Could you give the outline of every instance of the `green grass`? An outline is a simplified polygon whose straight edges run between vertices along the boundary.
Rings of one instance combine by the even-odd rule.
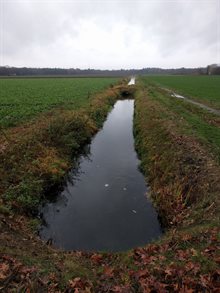
[[[220,160],[220,129],[218,125],[220,120],[210,113],[196,106],[186,102],[180,99],[175,99],[165,92],[163,93],[159,91],[157,87],[153,87],[149,86],[148,83],[148,78],[143,78],[142,81],[145,86],[148,85],[149,94],[153,99],[158,101],[176,116],[176,122],[185,134],[189,135],[194,136],[200,139],[201,143],[208,147],[210,151],[214,153]],[[161,117],[168,114],[165,112],[161,112]],[[187,122],[183,128],[183,121]]]
[[[158,84],[163,87],[173,89],[177,92],[207,105],[216,109],[220,109],[220,76],[149,76],[145,78],[146,82],[154,82]]]
[[[218,270],[219,264],[219,245],[220,235],[217,229],[219,225],[219,169],[211,153],[220,136],[217,127],[220,118],[182,100],[174,99],[167,93],[149,84],[146,79],[145,84],[139,81],[136,92],[134,126],[135,142],[141,161],[142,171],[148,176],[148,183],[151,187],[151,195],[161,215],[166,218],[170,228],[160,240],[146,246],[122,253],[103,253],[63,252],[46,245],[32,234],[39,221],[21,216],[24,211],[20,207],[18,215],[0,201],[0,237],[0,247],[3,263],[11,268],[10,274],[16,271],[16,278],[12,279],[9,288],[2,288],[7,292],[22,292],[30,290],[34,292],[60,291],[64,292],[78,290],[74,284],[76,277],[79,281],[80,291],[87,292],[135,292],[152,291],[159,292],[164,290],[171,292],[189,291],[214,292],[219,276]],[[51,118],[44,114],[35,124],[31,123],[27,128],[21,127],[14,133],[16,145],[8,143],[3,153],[0,168],[5,184],[10,186],[6,196],[13,201],[13,207],[18,209],[15,199],[23,205],[30,205],[30,195],[34,195],[39,190],[38,179],[45,179],[45,185],[59,171],[65,170],[65,163],[71,162],[68,149],[73,149],[74,144],[83,145],[83,136],[90,138],[98,121],[103,121],[110,107],[123,91],[117,87],[106,91],[91,101],[89,107],[82,111],[54,111]],[[203,143],[208,143],[210,136],[215,136],[213,145],[209,145],[211,152],[204,148]],[[33,266],[37,270],[29,274]],[[2,285],[8,281],[7,275]]]
[[[0,79],[0,126],[5,127],[15,126],[22,122],[27,121],[32,118],[37,116],[40,113],[48,111],[54,108],[61,107],[67,109],[77,109],[87,104],[92,94],[96,93],[106,88],[117,81],[117,78],[36,78],[21,78],[17,79]]]

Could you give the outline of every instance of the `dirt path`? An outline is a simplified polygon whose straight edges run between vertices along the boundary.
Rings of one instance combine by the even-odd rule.
[[[179,99],[182,99],[203,109],[204,109],[216,115],[220,116],[220,110],[217,110],[206,105],[199,102],[193,101],[195,100],[189,99],[189,98],[178,94],[169,89],[165,88],[160,88],[171,94],[171,96]]]

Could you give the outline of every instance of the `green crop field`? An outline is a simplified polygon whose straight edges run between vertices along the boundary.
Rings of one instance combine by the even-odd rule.
[[[76,109],[87,104],[91,95],[100,91],[106,88],[117,81],[117,78],[18,78],[9,78],[7,79],[0,79],[0,126],[5,127],[14,126],[20,123],[28,120],[36,116],[37,114],[48,111],[55,107],[62,107],[70,109]]]
[[[154,102],[158,102],[162,109],[160,115],[164,118],[168,119],[169,114],[170,116],[170,121],[175,120],[181,130],[182,133],[196,137],[200,140],[200,143],[209,148],[209,151],[216,155],[220,163],[220,131],[219,124],[220,120],[219,117],[205,110],[182,99],[173,98],[169,93],[160,90],[158,85],[152,82],[160,83],[163,87],[168,87],[176,90],[178,87],[185,90],[178,90],[177,93],[186,93],[185,88],[191,88],[196,92],[201,92],[198,83],[202,80],[205,82],[206,78],[208,82],[202,86],[206,89],[206,94],[211,93],[211,89],[210,84],[214,84],[216,89],[219,87],[218,78],[220,82],[220,78],[211,77],[211,78],[202,76],[201,80],[200,77],[180,76],[153,76],[151,77],[143,77],[140,79],[143,85],[148,91],[148,98],[153,100]],[[217,89],[213,94],[217,101],[218,94]],[[217,103],[213,103],[215,107],[217,110]],[[220,96],[218,100],[220,103]]]
[[[216,109],[220,109],[220,76],[148,76],[145,81],[154,82],[158,84],[163,87],[173,89],[177,92],[195,100],[199,101]]]

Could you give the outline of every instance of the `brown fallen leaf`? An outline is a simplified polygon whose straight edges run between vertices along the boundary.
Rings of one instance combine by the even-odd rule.
[[[164,271],[166,275],[171,276],[174,274],[175,274],[175,270],[171,268],[167,267],[169,268],[164,269],[166,270]]]
[[[103,258],[102,255],[98,254],[93,254],[91,257],[91,259],[94,263],[99,264],[100,264]]]
[[[142,270],[140,270],[136,272],[135,272],[134,276],[139,279],[140,278],[146,277],[145,278],[149,276],[150,274],[148,270],[146,269]]]
[[[108,266],[105,266],[103,273],[105,276],[110,277],[114,277],[114,269]]]
[[[210,276],[206,275],[201,275],[200,278],[201,283],[204,287],[208,289],[210,282]]]
[[[72,292],[76,293],[91,293],[91,289],[92,287],[90,283],[90,282],[82,280],[80,277],[77,277],[72,280],[69,280],[69,287],[75,290]],[[71,292],[73,291],[69,291]]]
[[[187,271],[191,271],[195,274],[196,274],[200,271],[201,267],[200,264],[191,262],[188,262],[185,266],[187,270]]]
[[[7,276],[9,272],[9,265],[6,263],[0,263],[0,280],[4,280]]]

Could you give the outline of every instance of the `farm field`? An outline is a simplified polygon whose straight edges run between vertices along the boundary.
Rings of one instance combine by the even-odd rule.
[[[39,99],[43,105],[47,106],[46,111],[58,107],[62,111],[52,111],[52,115],[47,115],[43,107],[43,115],[38,115],[41,111],[32,114],[29,118],[36,117],[30,124],[13,128],[4,129],[0,151],[0,188],[0,218],[2,231],[0,235],[0,249],[6,276],[16,274],[10,285],[5,277],[3,281],[5,293],[30,287],[37,291],[54,292],[57,288],[61,292],[79,288],[87,292],[146,292],[145,287],[158,292],[179,292],[186,290],[193,292],[205,291],[214,292],[218,285],[219,271],[219,235],[220,145],[220,117],[187,102],[173,97],[159,86],[151,81],[151,77],[138,77],[135,86],[130,87],[124,84],[118,84],[88,99],[88,88],[82,90],[75,100],[69,90],[64,99],[60,99],[57,93],[61,84],[56,84],[55,78],[48,88],[49,79],[45,79],[44,91],[49,94],[56,88],[55,95],[48,94],[47,101],[43,97],[43,90]],[[35,211],[44,200],[48,187],[56,188],[63,181],[76,156],[103,124],[108,112],[114,104],[125,92],[135,99],[133,127],[136,148],[141,163],[140,167],[151,189],[151,198],[157,208],[162,224],[166,229],[163,236],[149,244],[126,251],[113,253],[93,252],[81,252],[56,250],[49,242],[42,242],[36,234],[39,229],[40,221],[29,211]],[[105,86],[115,81],[107,79]],[[98,79],[88,79],[94,82],[93,88]],[[59,217],[62,211],[55,209]],[[18,125],[23,119],[15,120]],[[135,185],[135,179],[130,182]],[[39,92],[42,87],[38,84]],[[24,79],[27,84],[30,80]],[[111,194],[108,195],[111,203]],[[91,193],[89,188],[89,198]],[[24,272],[29,272],[24,276]]]
[[[178,126],[180,132],[190,136],[197,137],[203,145],[209,149],[220,161],[220,117],[212,114],[205,110],[197,106],[180,99],[170,96],[170,94],[165,91],[161,90],[157,85],[153,84],[149,85],[149,77],[145,77],[141,79],[142,84],[143,82],[144,87],[148,88],[148,92],[149,98],[151,98],[161,106],[164,107],[160,115],[164,117],[166,112],[169,113],[170,119],[175,119]],[[168,80],[171,84],[175,84],[176,76],[168,77],[158,77],[158,79]],[[218,80],[213,78],[214,84],[216,89],[218,86]],[[187,80],[189,76],[183,76],[183,80]],[[199,86],[195,84],[195,93]],[[206,91],[208,94],[208,85]],[[179,80],[179,84],[183,85]],[[216,96],[217,98],[217,91]],[[211,96],[211,90],[210,93]]]
[[[220,109],[220,76],[192,76],[150,76],[146,77],[146,82],[153,82],[161,86],[161,87],[165,87],[171,89],[176,90],[176,92],[183,95],[207,105],[215,109]]]
[[[0,52],[0,273],[0,293],[188,293],[220,293],[220,55],[219,28],[220,0],[202,1],[119,1],[46,1],[0,0]]]
[[[7,79],[0,79],[0,125],[3,127],[8,127],[15,126],[20,123],[28,120],[36,116],[40,113],[48,111],[53,108],[76,109],[87,104],[91,95],[100,91],[106,88],[117,81],[119,78],[18,78],[11,78]]]

